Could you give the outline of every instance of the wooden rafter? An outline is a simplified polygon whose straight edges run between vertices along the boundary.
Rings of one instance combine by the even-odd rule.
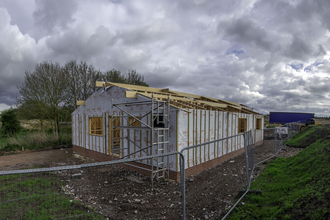
[[[161,89],[134,85],[97,81],[96,84],[97,87],[117,86],[131,91],[125,91],[125,96],[128,98],[137,98],[137,94],[144,96],[148,98],[152,98],[152,92],[154,98],[160,100],[167,100],[169,96],[171,105],[174,107],[185,110],[186,112],[186,108],[191,109],[200,109],[225,111],[241,113],[255,114],[260,115],[260,113],[253,111],[253,109],[245,105],[228,101],[213,98],[191,94],[182,92],[173,91],[167,88],[165,89]]]
[[[85,101],[76,101],[76,105],[85,105]]]

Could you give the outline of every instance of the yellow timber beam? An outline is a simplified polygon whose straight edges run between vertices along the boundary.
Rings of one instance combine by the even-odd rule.
[[[85,105],[85,101],[76,101],[76,105]]]

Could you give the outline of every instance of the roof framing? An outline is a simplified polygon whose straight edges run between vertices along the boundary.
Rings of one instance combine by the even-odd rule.
[[[213,98],[206,97],[192,94],[174,91],[167,89],[160,89],[156,88],[125,84],[97,81],[96,83],[96,87],[104,87],[115,86],[131,90],[124,93],[127,98],[137,98],[137,94],[149,98],[153,98],[157,100],[170,100],[170,105],[173,107],[185,110],[190,109],[194,109],[213,110],[233,112],[241,113],[256,114],[260,115],[260,113],[253,111],[253,109],[245,105]]]

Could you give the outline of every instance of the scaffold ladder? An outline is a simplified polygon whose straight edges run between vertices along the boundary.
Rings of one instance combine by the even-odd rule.
[[[168,168],[169,161],[168,156],[166,162],[163,157],[158,156],[158,155],[166,153],[169,151],[169,132],[170,122],[169,118],[170,114],[169,96],[167,101],[154,100],[153,93],[152,95],[152,109],[156,109],[152,111],[152,134],[155,134],[157,140],[152,140],[153,150],[154,148],[156,156],[154,159],[155,167],[153,167],[153,173],[152,177],[158,179],[156,180],[163,179],[169,179],[169,166]]]

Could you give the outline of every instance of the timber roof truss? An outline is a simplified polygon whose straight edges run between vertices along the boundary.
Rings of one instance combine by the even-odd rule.
[[[256,114],[261,114],[252,110],[253,109],[245,105],[213,98],[186,93],[169,90],[168,88],[164,89],[160,89],[156,88],[125,84],[106,82],[97,81],[96,84],[97,87],[104,87],[115,86],[123,88],[131,91],[125,91],[125,96],[129,98],[137,98],[137,94],[138,95],[149,98],[153,98],[157,100],[167,101],[169,97],[170,105],[173,107],[185,110],[192,109],[212,110],[219,111],[235,112],[239,113]]]

